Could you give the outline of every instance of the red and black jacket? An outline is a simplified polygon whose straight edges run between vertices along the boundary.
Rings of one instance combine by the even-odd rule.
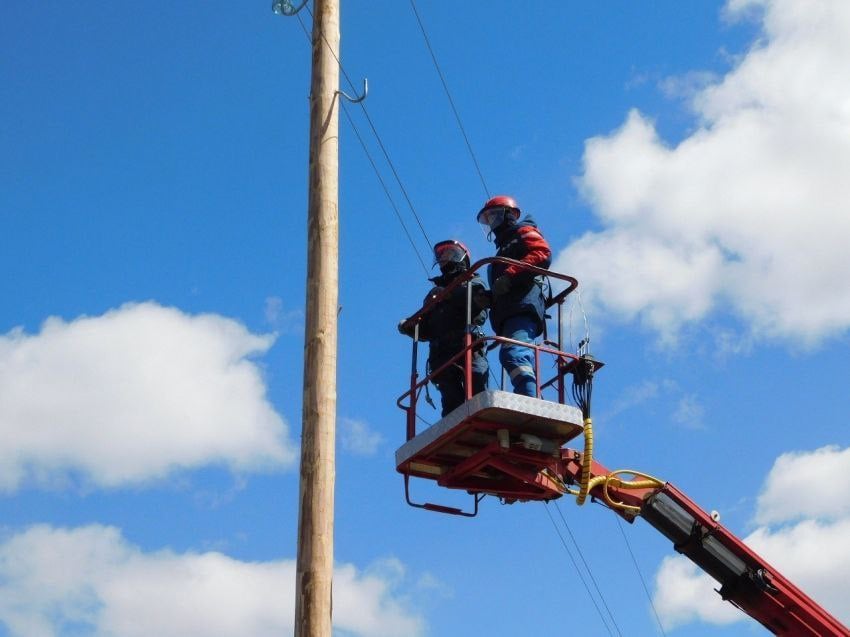
[[[488,279],[491,289],[495,280],[501,276],[506,275],[512,280],[508,293],[494,297],[490,315],[492,327],[497,334],[501,332],[502,325],[506,319],[521,314],[526,314],[535,318],[538,324],[538,330],[542,332],[545,316],[545,297],[543,292],[544,284],[541,278],[520,270],[515,266],[510,266],[500,263],[492,263],[488,270]],[[551,249],[531,216],[527,216],[520,222],[509,219],[494,231],[494,239],[497,250],[497,256],[510,258],[537,267],[547,269],[551,264]]]

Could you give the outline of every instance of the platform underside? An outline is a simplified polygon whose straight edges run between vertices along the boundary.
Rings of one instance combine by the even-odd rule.
[[[549,499],[563,493],[563,486],[550,469],[560,460],[560,447],[583,432],[581,411],[575,407],[492,389],[478,394],[433,425],[402,445],[395,454],[398,472],[435,481],[441,486],[478,493],[487,493],[510,499]]]

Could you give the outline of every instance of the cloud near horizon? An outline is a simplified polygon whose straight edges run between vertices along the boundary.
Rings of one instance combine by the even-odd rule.
[[[850,569],[850,490],[845,486],[835,487],[850,470],[850,450],[831,446],[808,452],[785,453],[777,459],[767,477],[757,502],[755,518],[759,526],[743,541],[818,603],[846,624],[850,624],[850,602],[843,584]],[[747,616],[721,599],[715,591],[719,584],[681,555],[664,559],[656,575],[656,589],[653,601],[666,628],[697,621],[721,625],[747,620]]]
[[[721,311],[736,316],[745,328],[743,338],[772,339],[793,338],[810,346],[846,332],[850,324],[850,261],[846,257],[850,238],[850,66],[850,6],[846,0],[825,0],[815,3],[798,0],[731,0],[724,11],[731,20],[754,17],[762,22],[760,37],[725,76],[702,75],[689,92],[696,129],[673,147],[660,138],[652,119],[633,109],[617,131],[586,141],[583,173],[576,183],[605,228],[581,236],[559,254],[553,269],[573,272],[582,280],[585,300],[597,309],[596,314],[640,321],[658,333],[662,341],[674,342],[681,328]]]
[[[287,425],[269,402],[261,369],[250,357],[266,353],[274,341],[272,336],[252,334],[237,321],[213,314],[192,315],[151,302],[125,305],[95,317],[83,316],[68,322],[54,316],[45,321],[39,333],[31,335],[18,328],[0,337],[0,435],[4,441],[0,451],[0,491],[12,492],[27,483],[56,488],[76,479],[99,487],[114,488],[160,479],[176,471],[221,464],[239,472],[292,466],[296,456]]]
[[[374,456],[384,441],[384,437],[380,432],[376,431],[365,421],[352,418],[341,418],[339,422],[339,441],[343,450],[354,455],[366,457]]]
[[[295,561],[243,562],[217,552],[179,554],[166,549],[147,553],[126,540],[117,528],[97,525],[68,529],[38,524],[0,542],[0,621],[13,635],[44,636],[80,633],[129,637],[265,637],[293,633],[295,589]],[[350,564],[338,564],[334,574],[334,628],[359,637],[419,636],[425,631],[422,617],[408,609],[403,595],[398,592],[405,569],[397,560],[390,560],[388,566],[362,571]]]

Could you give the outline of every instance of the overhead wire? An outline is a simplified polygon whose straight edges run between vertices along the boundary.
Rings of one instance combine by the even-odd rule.
[[[430,273],[411,235],[391,194],[354,121],[344,103],[340,101],[342,109],[358,140],[411,246],[427,277]],[[443,75],[415,5],[412,5],[413,10],[422,31],[426,43],[467,146],[469,152],[487,196],[489,197],[489,192],[478,162]],[[412,203],[384,144],[363,102],[359,102],[367,121],[386,160],[430,249],[432,244]],[[340,70],[352,91],[356,90],[354,85],[339,59],[322,32],[322,39],[336,61]],[[311,36],[299,13],[295,12],[296,16],[308,42],[312,42]],[[305,4],[301,7],[306,8],[312,19],[313,15],[310,7]],[[495,382],[499,384],[491,369],[490,374]]]
[[[619,516],[616,512],[613,512],[618,526],[638,575],[645,593],[652,609],[653,613],[662,635],[667,636],[651,596],[642,573],[628,539],[623,529],[622,523]]]
[[[369,114],[364,102],[362,100],[359,104],[377,142],[379,146],[414,217],[415,218],[420,230],[428,245],[429,252],[433,245],[413,204],[407,192],[383,142]],[[320,32],[321,37],[339,66],[340,70],[352,91],[356,92],[356,88],[341,62],[336,52],[330,45],[324,34]],[[314,17],[310,8],[307,4],[306,8],[312,19]]]
[[[606,601],[604,596],[595,578],[589,565],[584,557],[579,544],[572,532],[570,527],[556,500],[554,504],[563,523],[589,576],[600,599],[618,634],[622,637],[622,633],[612,612]]]
[[[410,0],[410,4],[430,55],[460,130],[485,193],[486,198],[490,198],[490,192],[464,126],[451,94],[446,80],[435,54],[428,35],[418,11],[414,0]]]
[[[587,594],[596,610],[600,620],[605,627],[607,633],[613,637],[613,633],[610,628],[596,600],[591,592],[583,574],[567,544],[554,518],[549,510],[549,506],[543,506],[557,534],[585,589]]]
[[[383,189],[397,218],[427,277],[431,273],[426,265],[409,232],[407,227],[402,218],[399,210],[391,196],[388,188],[377,167],[346,106],[341,101],[342,109],[357,138]]]
[[[582,316],[584,325],[584,340],[589,343],[590,339],[590,331],[588,318],[582,299],[581,292],[581,288],[577,288],[575,292],[576,301],[572,301],[570,305],[568,322],[569,320],[569,333],[568,337],[571,348],[575,349],[576,347],[573,340],[573,311],[577,305]]]
[[[486,199],[490,197],[490,192],[473,148],[464,126],[458,110],[455,104],[446,80],[435,54],[428,35],[414,0],[410,0],[410,5],[422,34],[426,46],[440,80],[466,146],[484,190]],[[500,386],[499,380],[495,375],[492,368],[489,368],[489,375],[492,379],[495,386]],[[479,223],[481,230],[485,237],[489,234]]]
[[[430,272],[403,219],[398,207],[392,197],[388,187],[380,173],[374,160],[353,119],[341,99],[342,110],[353,130],[391,206],[398,221],[427,277]],[[360,102],[371,128],[400,187],[405,196],[422,233],[428,245],[428,250],[431,250],[431,243],[421,221],[412,205],[384,146],[362,102]],[[322,38],[331,53],[352,90],[354,90],[354,86],[335,52],[322,33]],[[296,13],[295,15],[309,43],[313,42],[310,33],[302,19],[300,13]],[[305,6],[308,12],[312,16],[309,6]]]

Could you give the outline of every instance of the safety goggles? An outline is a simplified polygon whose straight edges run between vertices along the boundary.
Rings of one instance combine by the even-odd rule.
[[[462,262],[466,256],[466,251],[459,245],[453,242],[439,243],[434,248],[434,264],[441,266],[451,262]]]
[[[478,222],[489,227],[492,230],[500,226],[508,215],[516,217],[514,209],[506,207],[492,207],[481,211],[478,216]]]

